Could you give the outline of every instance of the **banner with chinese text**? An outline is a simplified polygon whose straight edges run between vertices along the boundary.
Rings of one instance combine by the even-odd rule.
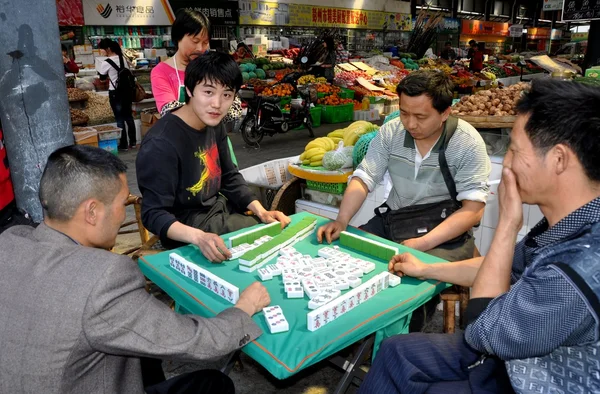
[[[238,21],[238,3],[234,1],[204,0],[202,1],[194,0],[169,0],[169,3],[173,12],[176,13],[179,9],[186,8],[201,12],[205,14],[209,18],[212,25],[237,25]]]
[[[364,10],[356,10],[323,6],[318,6],[298,4],[286,4],[246,0],[240,2],[240,25],[296,26],[301,27],[335,27],[394,31],[398,30],[407,31],[412,30],[412,21],[409,14]]]

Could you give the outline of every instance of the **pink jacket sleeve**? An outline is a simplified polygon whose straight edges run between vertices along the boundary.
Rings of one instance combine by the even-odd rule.
[[[151,73],[151,78],[152,92],[155,99],[157,109],[160,112],[163,106],[168,103],[177,100],[177,91],[174,91],[170,82],[168,72],[172,70],[171,68],[165,65],[160,65],[160,64],[154,68]]]

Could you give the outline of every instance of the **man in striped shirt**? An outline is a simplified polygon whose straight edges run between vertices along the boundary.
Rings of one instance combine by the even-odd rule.
[[[393,186],[387,204],[391,210],[423,204],[434,203],[449,200],[451,196],[440,168],[439,155],[444,127],[450,113],[454,87],[448,76],[436,71],[419,71],[409,75],[401,81],[397,88],[400,99],[400,117],[383,125],[371,143],[364,159],[354,173],[343,198],[337,219],[318,229],[317,238],[320,243],[324,238],[328,242],[337,239],[364,202],[367,196],[382,179],[387,170],[390,174]],[[456,186],[457,199],[463,206],[448,217],[440,224],[423,235],[404,240],[403,245],[452,261],[465,259],[473,256],[474,244],[470,230],[481,221],[488,192],[486,184],[491,168],[484,141],[474,127],[462,120],[458,120],[458,125],[445,150],[445,154],[449,170]],[[415,311],[411,323],[411,331],[419,331],[427,316],[434,312],[437,299],[433,299],[425,310]],[[382,217],[377,214],[361,229],[389,239]],[[459,237],[457,241],[449,242]]]
[[[600,154],[600,116],[600,90],[579,83],[548,80],[534,81],[530,91],[524,95],[517,106],[518,115],[511,133],[511,144],[505,158],[502,179],[499,189],[499,223],[487,256],[448,264],[424,264],[408,253],[394,256],[388,268],[398,274],[453,283],[473,287],[467,313],[468,326],[464,334],[415,334],[394,336],[383,342],[372,367],[361,387],[360,393],[553,393],[600,393]],[[538,205],[545,216],[518,244],[516,239],[523,222],[522,203]]]

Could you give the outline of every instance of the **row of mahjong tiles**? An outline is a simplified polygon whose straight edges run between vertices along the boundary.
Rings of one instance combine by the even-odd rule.
[[[320,310],[339,301],[341,314],[361,303],[362,291],[367,290],[364,300],[389,286],[396,287],[400,282],[400,277],[384,272],[364,283],[361,278],[375,269],[375,263],[355,258],[335,247],[323,247],[318,252],[319,257],[315,258],[301,254],[292,247],[287,247],[279,250],[280,255],[275,264],[268,265],[258,270],[258,275],[262,281],[270,280],[277,276],[281,276],[285,292],[288,298],[304,298],[305,293],[309,297],[308,307],[312,312],[307,313],[307,322],[309,330],[313,331],[337,317],[338,313],[326,314],[324,318],[317,318],[322,315]],[[264,313],[272,333],[287,331],[287,321],[282,314],[281,307],[277,306],[277,314],[270,309]],[[353,288],[343,295],[342,290],[347,290]],[[355,296],[359,298],[352,301]]]
[[[316,219],[312,218],[305,218],[296,224],[290,225],[279,234],[275,236],[263,243],[244,253],[239,259],[239,267],[241,271],[251,272],[259,268],[277,255],[278,251],[282,248],[296,243],[310,235],[316,227]]]

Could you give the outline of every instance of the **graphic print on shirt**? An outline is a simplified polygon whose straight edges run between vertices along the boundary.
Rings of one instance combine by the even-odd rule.
[[[220,188],[221,170],[219,159],[219,154],[218,147],[214,141],[208,150],[202,151],[200,147],[193,155],[200,160],[200,167],[202,170],[199,181],[185,190],[189,191],[194,197],[200,192],[211,193],[211,190],[217,190]]]

